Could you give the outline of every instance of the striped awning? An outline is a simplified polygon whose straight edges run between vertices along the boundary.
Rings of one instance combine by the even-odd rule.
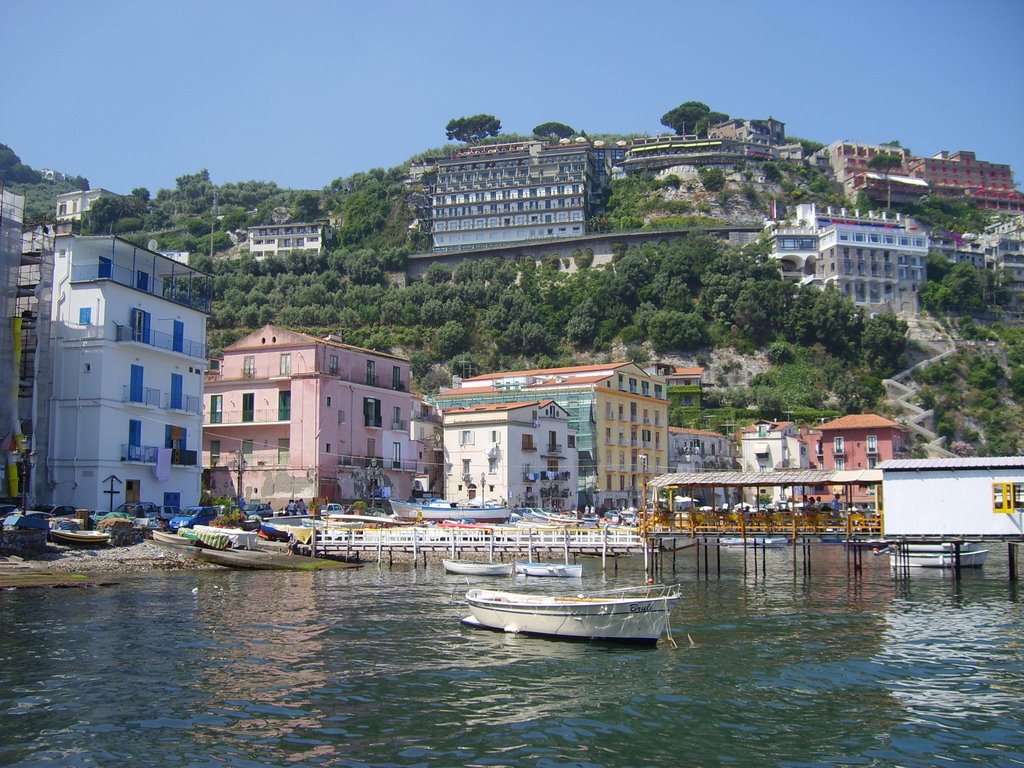
[[[782,469],[774,471],[753,472],[718,471],[664,474],[656,477],[647,484],[652,487],[748,487],[849,485],[858,485],[880,483],[882,479],[882,470],[874,469],[852,471],[797,469]]]

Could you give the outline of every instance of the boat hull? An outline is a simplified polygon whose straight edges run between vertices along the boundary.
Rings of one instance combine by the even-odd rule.
[[[934,544],[905,544],[901,550],[890,550],[892,567],[898,567],[905,565],[910,567],[931,568],[956,568],[955,544],[948,542],[942,542]],[[989,551],[977,543],[964,542],[960,547],[960,568],[979,568],[984,565]]]
[[[513,563],[501,563],[482,561],[450,560],[445,559],[443,563],[446,572],[463,575],[490,576],[510,576],[513,568]]]
[[[479,522],[506,522],[510,515],[510,510],[506,507],[446,507],[391,500],[390,505],[396,517],[403,520],[411,520],[436,521],[469,519]]]
[[[728,537],[719,539],[719,545],[725,547],[753,547],[776,548],[784,547],[788,545],[788,539],[785,537],[763,537],[759,536],[746,538],[738,537]]]
[[[540,577],[577,578],[582,577],[582,564],[551,563],[537,562],[515,562],[515,573],[521,575]]]
[[[172,534],[161,531],[152,531],[153,542],[174,548],[193,547],[198,547],[198,539],[187,538],[176,534]]]
[[[678,588],[655,587],[649,590],[622,590],[601,595],[558,595],[552,596],[478,589],[467,591],[466,600],[470,615],[462,619],[464,624],[500,631],[566,639],[611,641],[650,644],[656,643],[668,626],[669,616],[679,597]]]
[[[185,551],[195,559],[225,567],[246,570],[316,570],[332,568],[352,568],[359,567],[359,563],[354,563],[270,552],[258,550],[214,550],[197,547]]]
[[[50,539],[61,544],[76,546],[100,546],[108,544],[110,540],[110,534],[106,533],[91,531],[68,531],[52,529],[49,532]]]

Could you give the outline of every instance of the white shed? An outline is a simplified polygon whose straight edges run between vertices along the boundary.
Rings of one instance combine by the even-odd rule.
[[[905,460],[901,459],[885,461],[879,466],[883,473],[884,536],[1012,537],[1024,534],[1024,457],[967,458]]]

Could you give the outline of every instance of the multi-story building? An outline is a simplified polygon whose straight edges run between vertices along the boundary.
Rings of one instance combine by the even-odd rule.
[[[858,183],[862,185],[866,178],[865,174],[873,172],[869,165],[872,159],[880,155],[892,155],[901,158],[901,165],[899,169],[892,169],[893,176],[910,177],[906,167],[909,154],[905,148],[891,145],[869,145],[843,140],[839,140],[821,149],[811,157],[813,163],[830,167],[835,178],[843,186],[845,194],[851,199],[855,199],[858,189]]]
[[[37,355],[34,367],[37,388],[50,393],[46,450],[37,452],[36,474],[43,482],[43,501],[105,511],[122,502],[147,501],[165,505],[184,506],[199,503],[201,471],[198,459],[201,436],[203,378],[207,363],[205,338],[212,291],[212,276],[115,237],[60,235],[54,241],[50,311],[50,355]],[[43,268],[43,284],[49,280]]]
[[[569,413],[569,428],[575,430],[579,462],[576,506],[593,505],[606,508],[640,506],[646,476],[665,472],[668,464],[668,399],[664,378],[646,372],[630,361],[572,367],[491,373],[460,381],[455,388],[435,395],[434,402],[441,410],[487,404],[521,402],[536,399],[552,399]]]
[[[925,280],[929,238],[913,221],[899,214],[869,211],[867,215],[845,209],[836,212],[830,207],[821,212],[814,204],[800,204],[790,222],[772,222],[768,229],[772,256],[778,260],[784,276],[824,288],[833,284],[858,305],[904,311],[917,311],[917,291]]]
[[[621,166],[627,174],[662,170],[678,166],[711,166],[730,167],[748,160],[767,160],[773,157],[771,148],[760,144],[749,143],[729,138],[707,138],[694,135],[662,135],[635,139],[631,142]]]
[[[708,131],[708,138],[721,138],[732,139],[750,144],[758,144],[768,147],[780,146],[786,144],[785,123],[770,117],[766,119],[747,119],[735,118],[712,126]]]
[[[908,159],[907,164],[910,175],[923,180],[934,190],[946,195],[962,196],[970,192],[991,192],[1006,193],[1015,191],[1013,174],[1010,165],[977,160],[975,153],[968,151],[953,152],[941,151],[930,157],[912,157]]]
[[[442,416],[436,408],[414,397],[412,404],[412,411],[410,419],[411,435],[414,443],[418,448],[418,462],[420,474],[414,478],[412,497],[421,497],[425,495],[445,498],[445,479],[444,438]]]
[[[280,224],[258,225],[250,227],[248,232],[250,253],[258,260],[270,256],[285,255],[293,251],[306,250],[322,252],[327,234],[326,223],[313,223],[298,222]]]
[[[84,213],[89,211],[94,202],[102,197],[117,196],[113,193],[101,188],[95,188],[88,190],[80,190],[66,193],[58,194],[56,198],[56,220],[60,222],[81,220]]]
[[[844,416],[816,427],[816,435],[811,435],[808,442],[814,453],[813,460],[818,469],[833,470],[849,470],[872,469],[884,461],[896,458],[907,458],[909,454],[906,447],[904,430],[897,423],[875,414],[858,414]],[[875,500],[875,485],[852,485],[849,490],[848,500],[858,504],[873,504]]]
[[[209,472],[209,487],[215,494],[266,500],[278,509],[291,499],[366,500],[391,497],[410,498],[419,450],[410,437],[411,396],[408,391],[409,362],[404,358],[347,345],[332,336],[320,338],[267,325],[225,348],[219,366],[207,376],[207,400],[203,439],[203,461]]]
[[[443,251],[493,246],[512,242],[572,237],[586,234],[586,220],[589,216],[596,174],[591,142],[583,138],[572,141],[567,139],[555,144],[534,141],[466,147],[448,159],[438,162],[432,201],[433,250]]]
[[[516,506],[541,507],[554,510],[575,509],[577,498],[577,477],[578,459],[574,431],[569,428],[569,413],[551,399],[524,402],[487,404],[445,410],[444,417],[446,486],[452,501],[468,500],[477,503],[492,499]]]
[[[715,470],[732,470],[738,468],[735,446],[732,438],[713,431],[691,428],[670,426],[668,430],[669,434],[669,473],[688,473]]]
[[[777,422],[766,420],[761,420],[740,431],[740,469],[744,472],[768,472],[784,469],[805,469],[810,467],[807,447],[797,426],[792,422]],[[784,501],[784,487],[772,487],[773,501]]]
[[[626,156],[628,145],[626,141],[620,140],[613,143],[608,143],[602,140],[595,140],[592,145],[594,173],[594,182],[595,188],[600,189],[606,187],[613,178],[619,178],[622,174],[622,164]]]

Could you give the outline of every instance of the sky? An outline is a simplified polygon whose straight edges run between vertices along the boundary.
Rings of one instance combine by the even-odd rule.
[[[1010,164],[1019,186],[1024,178],[1024,58],[1018,49],[1024,25],[1024,0],[850,0],[842,3],[823,0],[628,3],[599,0],[490,1],[206,0],[0,0],[4,44],[0,51],[0,138],[29,165],[88,177],[92,186],[126,194],[136,187],[173,188],[177,177],[207,168],[215,184],[257,179],[292,188],[321,189],[335,179],[374,168],[388,168],[446,142],[445,125],[453,118],[483,113],[497,116],[506,132],[529,134],[537,124],[555,120],[590,133],[664,133],[660,116],[685,101],[696,100],[735,117],[780,119],[789,134],[826,143],[841,139],[872,143],[896,140],[916,154],[972,149],[979,159]]]

